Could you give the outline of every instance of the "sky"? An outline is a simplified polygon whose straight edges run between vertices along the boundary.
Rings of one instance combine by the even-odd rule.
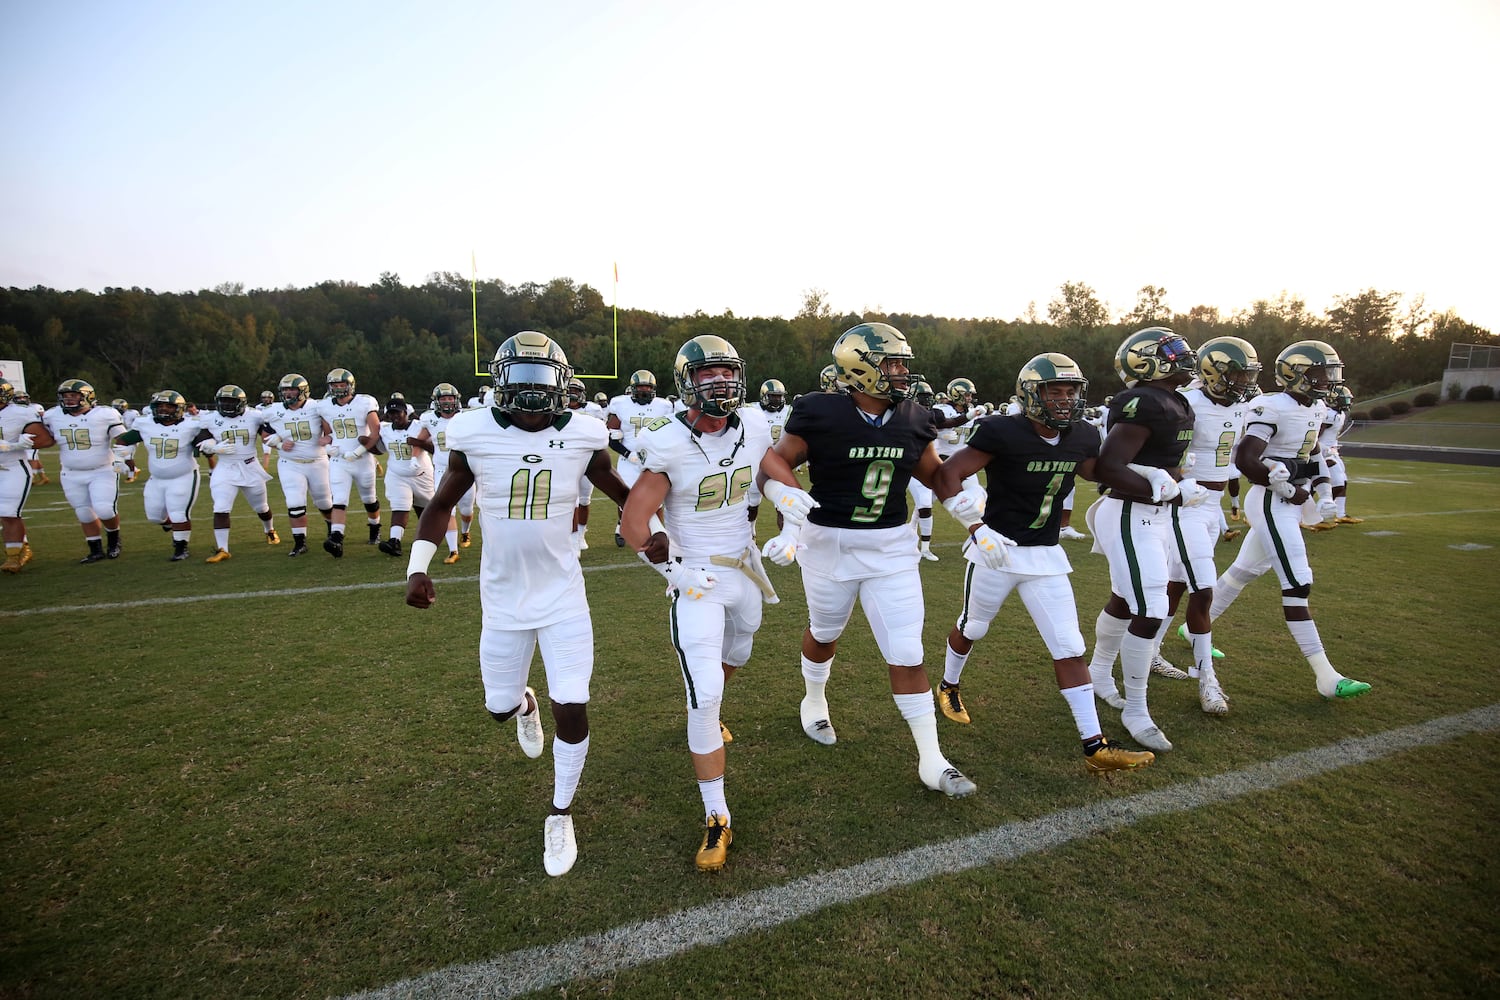
[[[1225,316],[1286,292],[1320,314],[1341,295],[1392,290],[1500,332],[1500,126],[1500,4],[1497,0],[1185,2],[757,2],[264,2],[249,4],[51,0],[0,7],[0,97],[10,138],[0,162],[0,286],[185,291],[241,282],[246,288],[305,287],[329,279],[371,284],[387,271],[414,285],[441,271],[517,284],[563,277],[598,288],[608,302],[660,312],[792,316],[815,288],[836,313],[888,312],[1011,319],[1045,308],[1064,282],[1086,282],[1120,316],[1145,284],[1165,288],[1170,307],[1216,306]]]

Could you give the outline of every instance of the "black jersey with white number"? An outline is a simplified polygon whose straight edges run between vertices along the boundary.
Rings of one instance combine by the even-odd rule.
[[[1024,546],[1058,544],[1063,500],[1072,488],[1079,465],[1099,455],[1101,441],[1098,429],[1082,421],[1061,432],[1057,444],[1050,444],[1038,435],[1031,421],[1022,415],[988,417],[979,421],[967,446],[994,456],[986,466],[988,495],[984,523]]]
[[[1167,469],[1179,468],[1192,438],[1196,418],[1190,405],[1180,392],[1137,386],[1115,396],[1109,406],[1108,427],[1129,424],[1143,426],[1149,431],[1149,436],[1131,462],[1145,466]]]
[[[784,429],[806,441],[812,495],[820,505],[808,518],[818,525],[846,528],[885,528],[900,525],[908,520],[907,491],[912,472],[927,446],[935,436],[929,411],[910,400],[896,404],[882,425],[873,426],[858,407],[852,395],[816,393],[805,396],[794,407]]]

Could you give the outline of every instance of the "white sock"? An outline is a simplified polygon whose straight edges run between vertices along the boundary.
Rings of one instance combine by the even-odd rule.
[[[1212,632],[1200,634],[1189,631],[1189,637],[1192,644],[1194,659],[1194,665],[1190,673],[1195,677],[1205,677],[1212,679],[1214,675],[1212,652]]]
[[[191,534],[190,530],[181,531],[177,530],[173,530],[172,535],[174,542],[186,542],[190,540]]]
[[[1340,496],[1334,498],[1337,516],[1342,517],[1346,516],[1346,496]]]
[[[1127,631],[1122,640],[1120,656],[1126,706],[1122,712],[1122,721],[1130,728],[1138,728],[1144,724],[1152,724],[1147,703],[1147,688],[1150,671],[1152,638],[1148,637],[1139,637]]]
[[[1112,692],[1117,690],[1113,675],[1114,662],[1121,650],[1121,643],[1129,624],[1128,620],[1120,619],[1101,611],[1096,621],[1096,643],[1089,669],[1093,686],[1101,692]]]
[[[1086,683],[1075,687],[1060,690],[1060,693],[1067,703],[1072,715],[1081,739],[1086,740],[1102,733],[1102,729],[1098,719],[1092,683]]]
[[[801,669],[806,689],[806,695],[809,700],[823,705],[826,710],[826,685],[831,673],[832,658],[822,663],[817,663],[808,659],[804,654],[801,658]]]
[[[1152,651],[1153,659],[1159,657],[1164,638],[1171,626],[1171,618],[1164,618],[1161,623],[1153,640],[1153,647]]]
[[[1232,564],[1218,579],[1214,585],[1214,595],[1210,610],[1210,621],[1217,621],[1249,583],[1253,581],[1256,577]]]
[[[932,516],[922,517],[917,518],[919,537],[923,539],[929,544],[933,533],[933,522],[934,520]]]
[[[935,706],[932,694],[928,691],[914,694],[893,694],[893,699],[910,729],[919,754],[918,770],[920,779],[930,787],[937,787],[943,772],[951,766],[940,750],[935,719]]]
[[[700,794],[704,807],[705,818],[711,814],[718,814],[723,820],[726,826],[731,825],[731,819],[725,795],[725,780],[723,774],[717,778],[705,781],[700,779],[698,783]]]
[[[554,773],[554,786],[553,807],[563,809],[570,807],[574,797],[589,748],[590,738],[587,734],[580,743],[568,743],[559,738],[553,739]]]
[[[951,685],[958,685],[969,654],[959,654],[949,645],[945,642],[945,658],[943,676],[943,681]]]
[[[226,528],[213,528],[216,547],[225,551],[229,551],[229,539],[230,529]]]
[[[404,526],[393,524],[390,530],[390,538],[394,540],[400,540],[403,538],[405,529]]]
[[[450,554],[457,553],[459,548],[458,541],[458,532],[456,528],[445,532],[445,541],[450,552]]]

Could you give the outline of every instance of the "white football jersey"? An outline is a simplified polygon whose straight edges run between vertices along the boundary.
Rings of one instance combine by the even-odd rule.
[[[408,442],[408,438],[419,437],[422,429],[419,423],[411,423],[406,428],[398,429],[384,421],[381,425],[381,439],[387,455],[387,474],[409,478],[435,472],[431,454],[425,450],[411,446]]]
[[[1260,395],[1253,400],[1246,418],[1245,434],[1259,437],[1268,442],[1263,455],[1268,458],[1293,459],[1303,463],[1313,460],[1318,452],[1318,438],[1323,422],[1324,405],[1320,400],[1308,405],[1301,404],[1290,393],[1278,392]]]
[[[317,410],[330,427],[334,440],[331,446],[335,455],[360,448],[359,437],[367,433],[367,416],[371,413],[379,414],[379,408],[373,396],[357,392],[348,402],[341,404],[329,397],[309,402],[309,406],[316,405]]]
[[[277,456],[306,461],[324,457],[326,448],[318,442],[327,433],[323,416],[314,400],[307,400],[294,410],[283,403],[276,403],[261,410],[267,426],[285,441],[291,441],[294,445],[290,450],[276,449]]]
[[[582,572],[572,538],[572,521],[579,494],[579,483],[595,452],[606,447],[609,438],[603,423],[564,413],[541,431],[530,432],[517,427],[501,412],[489,407],[463,412],[451,419],[446,432],[449,449],[463,453],[475,477],[475,500],[486,544],[481,553],[481,593],[485,628],[536,629],[575,615],[586,601]]]
[[[773,446],[779,439],[792,408],[789,403],[785,403],[776,411],[768,411],[758,402],[747,405],[743,410],[753,410],[761,415],[767,423]]]
[[[202,429],[209,431],[217,443],[219,460],[215,467],[215,473],[236,459],[255,461],[258,451],[256,445],[260,437],[260,428],[266,421],[266,414],[253,408],[238,416],[230,417],[218,413],[200,414],[197,419],[201,424]]]
[[[0,409],[0,440],[14,443],[19,440],[20,435],[28,425],[38,422],[40,415],[28,404],[18,404],[13,402]]]
[[[448,427],[454,418],[441,415],[434,409],[430,409],[421,415],[414,427],[426,427],[434,446],[432,457],[435,473],[440,478],[449,463]]]
[[[139,417],[132,429],[140,434],[146,451],[149,472],[152,478],[176,478],[197,471],[199,465],[191,444],[203,428],[198,418],[186,417],[173,424],[160,423],[148,413]]]
[[[1333,459],[1339,457],[1339,437],[1342,433],[1347,421],[1347,414],[1333,409],[1325,404],[1326,412],[1323,418],[1325,422],[1320,432],[1319,439],[1320,448],[1325,458]]]
[[[645,404],[636,403],[629,394],[613,397],[609,403],[607,414],[616,416],[623,434],[622,442],[627,451],[635,452],[637,437],[645,426],[663,417],[670,417],[673,413],[673,404],[668,400],[658,397]]]
[[[114,437],[124,433],[125,429],[118,411],[109,406],[95,405],[83,414],[66,414],[59,405],[45,410],[42,422],[57,442],[60,466],[67,470],[88,471],[112,465],[114,458],[111,446]]]
[[[683,417],[662,418],[644,428],[636,444],[645,469],[665,474],[672,482],[664,504],[669,533],[673,542],[673,554],[691,565],[707,565],[712,555],[737,556],[753,543],[753,525],[747,520],[746,495],[766,451],[771,447],[770,431],[763,412],[747,407],[733,415],[721,433],[704,435],[689,429]]]
[[[1243,434],[1247,414],[1251,408],[1251,403],[1247,401],[1229,404],[1222,404],[1212,399],[1200,387],[1181,390],[1193,410],[1195,418],[1193,438],[1185,455],[1191,456],[1192,466],[1191,477],[1210,482],[1225,482],[1240,475],[1233,462],[1234,449]]]
[[[966,444],[973,432],[980,412],[977,407],[971,405],[968,411],[969,416],[965,423],[955,427],[944,428],[938,431],[935,444],[938,454],[943,457],[949,457]],[[950,420],[961,415],[950,403],[937,403],[931,410],[943,419]]]

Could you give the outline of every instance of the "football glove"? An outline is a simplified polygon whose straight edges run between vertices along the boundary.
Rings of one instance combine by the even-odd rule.
[[[787,521],[803,522],[811,511],[820,505],[809,493],[795,486],[789,486],[775,479],[768,479],[762,492],[773,505],[776,511]]]
[[[996,570],[1003,569],[1008,563],[1008,550],[1018,543],[983,524],[971,535],[971,543],[978,554],[980,564],[987,568]]]
[[[784,532],[769,540],[762,549],[762,555],[774,564],[783,567],[792,565],[795,561],[798,550],[803,547],[795,536]]]
[[[982,520],[982,507],[973,494],[961,490],[953,496],[941,502],[945,510],[967,529]]]
[[[1167,470],[1130,463],[1127,467],[1148,481],[1151,492],[1151,503],[1165,503],[1175,498],[1179,492],[1178,484]]]
[[[1181,506],[1186,507],[1195,507],[1212,499],[1216,499],[1219,494],[1200,485],[1195,479],[1187,478],[1178,482],[1178,495]]]

